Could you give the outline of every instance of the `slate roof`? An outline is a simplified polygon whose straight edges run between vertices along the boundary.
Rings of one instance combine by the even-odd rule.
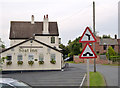
[[[102,39],[100,41],[100,45],[118,45],[118,43],[117,39],[107,38]]]
[[[43,22],[36,22],[33,24],[32,25],[30,21],[11,21],[10,30],[9,40],[10,39],[27,39],[31,37],[33,37],[33,35],[38,34],[36,35],[41,35],[41,36],[45,34],[42,34],[43,28]],[[49,28],[48,26],[49,34],[46,35],[50,36],[49,35],[59,36],[58,27],[57,22],[49,22]]]

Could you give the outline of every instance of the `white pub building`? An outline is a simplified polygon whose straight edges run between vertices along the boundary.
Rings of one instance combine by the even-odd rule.
[[[3,71],[19,71],[36,70],[61,70],[63,65],[63,55],[59,47],[60,41],[58,27],[57,22],[49,22],[48,19],[48,15],[44,16],[43,22],[38,22],[34,21],[34,17],[32,14],[31,21],[11,21],[10,28],[10,33],[9,37],[10,41],[10,47],[2,51],[1,56],[2,59],[4,59],[4,62],[2,68]]]

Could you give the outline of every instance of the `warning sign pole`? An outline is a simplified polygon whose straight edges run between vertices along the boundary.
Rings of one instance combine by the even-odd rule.
[[[89,88],[89,59],[87,59],[87,84],[88,88]]]

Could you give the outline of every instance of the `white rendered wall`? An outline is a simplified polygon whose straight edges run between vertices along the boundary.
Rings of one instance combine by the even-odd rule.
[[[51,37],[53,36],[35,36],[35,39],[44,43],[53,47],[55,46],[55,47],[59,49],[59,37],[58,36],[54,36],[55,38],[55,43],[51,43]]]
[[[13,39],[15,40],[10,40],[10,46],[13,46],[26,40],[24,39]]]
[[[52,49],[51,48],[49,53],[48,51],[48,47],[42,45],[34,41],[33,40],[32,46],[40,46],[44,48],[33,48],[38,50],[36,51],[38,52],[19,52],[20,46],[31,46],[31,45],[30,41],[27,42],[21,45],[14,48],[14,51],[11,51],[11,49],[5,52],[3,52],[1,56],[4,57],[5,57],[9,54],[13,55],[12,56],[12,64],[7,66],[6,63],[6,59],[3,65],[3,71],[16,70],[60,70],[61,68],[61,62],[63,61],[62,56],[63,55],[59,52]],[[39,54],[42,53],[44,54],[44,64],[40,65],[39,65],[38,61],[40,60],[34,61],[33,67],[32,65],[31,67],[28,63],[28,56],[29,54],[33,54],[34,55],[34,59],[39,59]],[[23,65],[18,65],[17,62],[17,56],[18,54],[22,54],[23,58]],[[56,56],[56,64],[51,64],[50,61],[50,56],[51,54],[55,54]],[[26,49],[25,47],[24,49]]]

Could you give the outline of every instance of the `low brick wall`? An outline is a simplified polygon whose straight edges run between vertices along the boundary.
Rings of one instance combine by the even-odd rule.
[[[108,64],[110,62],[106,59],[100,59],[100,58],[99,54],[96,59],[96,64]],[[75,63],[87,63],[87,60],[86,59],[82,59],[78,57],[80,56],[73,56],[73,59]],[[89,63],[92,64],[94,64],[94,59],[89,59]]]

